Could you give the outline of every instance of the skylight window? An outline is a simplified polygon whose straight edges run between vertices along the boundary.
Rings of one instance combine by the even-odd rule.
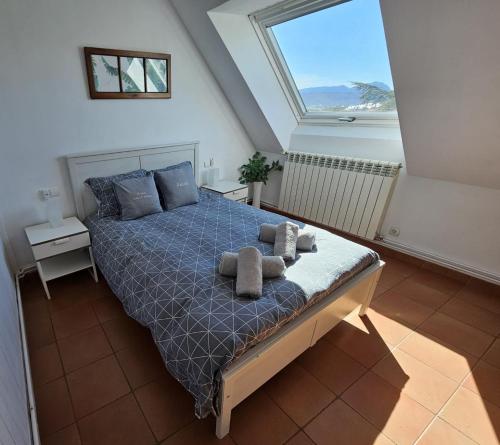
[[[300,115],[306,118],[356,118],[397,119],[397,114],[393,83],[388,56],[379,0],[357,0],[339,1],[326,0],[318,2],[292,2],[287,6],[267,11],[259,18],[259,13],[255,18],[263,33],[283,81],[294,101]]]

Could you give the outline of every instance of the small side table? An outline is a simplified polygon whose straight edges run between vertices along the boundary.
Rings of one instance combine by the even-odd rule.
[[[74,216],[63,220],[63,226],[55,228],[46,223],[25,228],[25,232],[32,249],[38,272],[48,299],[52,298],[47,285],[48,281],[85,269],[90,268],[94,279],[97,283],[98,277],[92,252],[88,228]]]
[[[235,181],[221,180],[212,185],[203,185],[202,188],[219,194],[228,199],[240,202],[246,203],[248,196],[248,186]]]

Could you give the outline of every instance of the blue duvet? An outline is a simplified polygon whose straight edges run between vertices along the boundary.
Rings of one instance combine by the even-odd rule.
[[[221,373],[230,363],[254,345],[270,335],[323,296],[378,259],[378,255],[369,249],[315,227],[317,247],[316,252],[300,252],[295,262],[289,266],[283,278],[264,280],[263,297],[255,301],[235,297],[235,279],[220,276],[216,270],[223,251],[235,251],[244,246],[254,245],[265,255],[273,255],[273,246],[258,241],[259,225],[265,222],[278,224],[284,217],[225,199],[215,194],[201,191],[199,203],[129,221],[122,221],[115,217],[100,218],[93,216],[86,219],[90,231],[95,259],[112,290],[122,303],[129,316],[148,327],[169,371],[194,396],[196,416],[203,417],[216,410],[215,404]]]

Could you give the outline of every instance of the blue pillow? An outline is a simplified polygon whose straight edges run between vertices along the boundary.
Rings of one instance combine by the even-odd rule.
[[[192,169],[192,165],[190,161],[183,161],[183,162],[165,167],[160,169],[152,170],[153,173],[161,172],[176,169],[181,168],[187,166],[191,167]]]
[[[104,177],[95,177],[89,178],[84,182],[89,185],[97,200],[98,206],[98,216],[101,217],[111,216],[119,214],[120,210],[119,206],[113,187],[113,182],[118,182],[125,179],[143,177],[147,175],[147,171],[142,169],[137,170],[126,173]]]
[[[160,191],[159,196],[160,194],[160,202],[163,208],[167,209],[163,196],[160,189],[160,185],[158,181],[158,175],[155,174],[156,173],[162,172],[179,168],[186,166],[192,166],[191,162],[189,161],[183,161],[183,162],[158,169],[150,171],[156,175],[154,175],[155,181],[157,187]]]
[[[169,210],[199,202],[199,195],[191,164],[190,162],[183,162],[183,163],[168,167],[154,172],[155,179],[166,207]]]
[[[154,213],[158,213],[163,211],[161,206],[157,189],[153,178],[153,174],[151,173],[144,177],[125,179],[118,182],[113,182],[114,191],[120,207],[121,220],[130,220]]]

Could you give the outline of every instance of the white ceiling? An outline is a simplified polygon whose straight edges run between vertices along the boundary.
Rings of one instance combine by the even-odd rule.
[[[208,16],[206,12],[220,5],[226,0],[170,0],[194,41],[210,69],[222,88],[250,138],[257,149],[273,152],[281,152],[281,147],[273,131],[241,74]]]
[[[500,15],[500,0],[380,0],[382,9],[395,88],[408,173],[412,175],[500,189]],[[210,0],[201,2],[194,0],[171,0],[218,80],[257,148],[272,151],[288,148],[290,138],[298,126],[248,19],[249,14],[277,0]],[[207,10],[214,25],[208,20]]]
[[[382,9],[395,87],[408,174],[498,189],[500,187],[500,0],[381,0]]]

